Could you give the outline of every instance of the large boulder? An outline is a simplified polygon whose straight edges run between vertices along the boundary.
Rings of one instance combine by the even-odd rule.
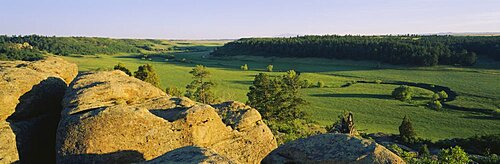
[[[237,162],[232,161],[228,158],[217,153],[211,150],[204,148],[192,146],[188,146],[173,150],[159,157],[144,163],[153,164],[176,163],[191,163],[195,164],[202,163],[207,163],[228,164],[232,164]]]
[[[277,147],[275,139],[270,130],[262,121],[260,115],[256,110],[237,102],[228,102],[212,106],[194,102],[186,98],[171,97],[150,84],[128,76],[120,71],[111,71],[109,72],[97,72],[83,74],[76,78],[67,91],[63,104],[62,117],[58,127],[56,146],[58,163],[144,162],[161,156],[170,151],[187,146],[193,146],[202,147],[226,157],[231,161],[242,163],[258,163],[272,150]]]
[[[272,151],[268,156],[263,159],[262,163],[378,163],[382,164],[389,163],[405,163],[401,158],[384,147],[372,141],[344,134],[334,134],[330,133],[328,134],[324,134],[313,136],[307,138],[295,140],[285,144]]]
[[[61,102],[67,86],[78,73],[76,65],[55,57],[47,57],[46,59],[32,62],[22,61],[0,61],[0,102],[0,163],[10,163],[18,161],[22,163],[45,162],[55,162],[55,134],[62,107]]]

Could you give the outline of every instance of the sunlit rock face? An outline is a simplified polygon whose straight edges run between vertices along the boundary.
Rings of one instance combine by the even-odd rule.
[[[120,71],[111,71],[109,72],[97,72],[82,74],[75,79],[66,92],[63,102],[63,109],[57,133],[56,147],[58,163],[67,163],[80,162],[89,163],[112,162],[143,162],[155,159],[171,151],[188,146],[196,146],[204,149],[201,154],[212,152],[217,154],[221,157],[214,158],[241,163],[258,163],[270,152],[277,147],[276,141],[269,128],[262,122],[260,114],[256,110],[238,102],[227,102],[211,106],[194,102],[186,98],[172,97],[150,84],[128,76]]]
[[[0,61],[0,163],[10,163],[14,162],[29,163],[55,163],[55,134],[59,120],[62,107],[61,102],[68,85],[77,74],[78,72],[76,65],[55,57],[48,57],[45,59],[33,62],[19,61]]]

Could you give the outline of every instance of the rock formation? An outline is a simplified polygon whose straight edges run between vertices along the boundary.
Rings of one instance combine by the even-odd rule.
[[[152,85],[128,76],[119,70],[109,72],[100,72],[83,74],[76,78],[66,93],[63,103],[64,107],[59,125],[56,142],[57,158],[57,163],[66,163],[81,162],[85,163],[114,162],[142,162],[159,157],[170,151],[187,146],[198,146],[217,153],[221,156],[238,163],[257,163],[276,147],[276,141],[269,128],[262,122],[260,114],[256,110],[237,102],[228,102],[212,106],[196,103],[186,98],[171,97]]]
[[[33,62],[17,61],[0,61],[0,159],[0,163],[10,163],[14,162],[29,163],[37,162],[40,163],[55,163],[55,134],[60,115],[61,107],[60,103],[62,99],[67,86],[78,73],[76,64],[69,63],[59,58],[49,57],[43,60]]]
[[[344,134],[322,134],[303,139],[299,139],[285,144],[272,151],[268,156],[263,159],[262,163],[381,163],[405,163],[402,159],[384,147],[372,141],[351,136]]]
[[[237,162],[232,161],[228,158],[220,155],[213,151],[205,148],[196,147],[192,146],[186,146],[188,147],[184,147],[173,150],[159,157],[149,161],[148,161],[144,163],[153,164],[176,163],[207,163],[228,164],[232,164]]]

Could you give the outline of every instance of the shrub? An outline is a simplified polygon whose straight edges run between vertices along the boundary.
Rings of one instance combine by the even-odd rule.
[[[429,157],[431,155],[429,150],[427,144],[424,144],[424,146],[423,144],[419,150],[419,156],[422,157]]]
[[[182,91],[181,91],[176,87],[167,87],[166,90],[165,90],[168,95],[179,97],[182,96]]]
[[[127,75],[132,76],[132,74],[129,69],[126,68],[124,64],[120,63],[118,63],[118,64],[114,66],[114,70],[120,70],[127,74]]]
[[[149,64],[147,64],[145,65],[139,66],[137,71],[135,72],[134,73],[134,77],[135,77],[141,80],[149,83],[157,87],[161,86],[160,85],[160,81],[158,76],[153,68],[153,66]]]
[[[318,81],[317,83],[317,87],[320,88],[326,87],[325,86],[325,85],[323,81]]]
[[[382,80],[375,80],[376,85],[377,84],[381,84],[382,82]]]
[[[455,146],[455,147],[447,149],[443,149],[439,154],[439,161],[442,163],[465,164],[469,162],[469,159],[467,153],[465,153],[465,151],[458,146]]]
[[[273,65],[268,65],[266,68],[267,72],[273,72]]]
[[[306,79],[307,80],[303,80],[302,84],[302,88],[310,88],[313,84],[312,85],[310,81]]]
[[[427,104],[429,108],[433,109],[438,111],[442,109],[442,105],[439,100],[434,100],[432,101],[431,101]]]
[[[441,91],[437,93],[439,97],[439,99],[444,100],[448,98],[448,94],[444,91]]]
[[[413,143],[414,140],[415,142],[416,137],[416,133],[412,126],[412,124],[410,120],[407,116],[405,116],[400,126],[399,127],[400,138],[401,138],[403,142],[408,143]]]
[[[399,87],[394,89],[393,93],[392,91],[392,96],[397,99],[403,101],[407,101],[411,100],[411,99],[413,95],[413,89],[411,87],[404,85],[403,85]]]
[[[247,71],[248,70],[248,66],[249,65],[245,64],[241,66],[240,65],[240,69],[244,71]]]

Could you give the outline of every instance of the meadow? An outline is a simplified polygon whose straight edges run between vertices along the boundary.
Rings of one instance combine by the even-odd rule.
[[[212,74],[210,79],[216,83],[215,94],[223,100],[233,100],[245,102],[248,89],[252,83],[254,75],[264,71],[265,67],[269,64],[274,65],[274,72],[270,72],[271,75],[282,75],[284,71],[292,69],[300,73],[302,78],[314,83],[322,81],[328,86],[324,88],[304,88],[300,92],[309,103],[301,108],[308,113],[310,118],[324,126],[330,125],[335,122],[343,111],[353,111],[355,119],[355,125],[359,131],[370,133],[381,132],[397,134],[399,125],[405,115],[410,117],[419,137],[435,140],[449,138],[462,138],[477,135],[500,133],[500,118],[494,114],[500,112],[500,71],[498,62],[479,61],[476,66],[467,68],[450,66],[414,67],[388,65],[367,61],[357,61],[311,58],[290,58],[243,56],[223,57],[212,57],[208,54],[215,48],[222,45],[228,41],[171,41],[163,40],[161,44],[152,45],[153,49],[169,49],[169,52],[161,52],[145,51],[140,54],[128,53],[109,55],[69,55],[64,58],[79,65],[80,71],[106,70],[111,68],[118,63],[122,63],[132,71],[136,71],[138,66],[149,63],[153,65],[160,77],[162,89],[173,86],[183,89],[192,80],[189,72],[195,65],[200,64],[207,66]],[[402,102],[391,97],[391,93],[398,85],[367,83],[355,83],[360,80],[369,81],[396,81],[415,82],[446,86],[458,93],[457,99],[448,103],[468,110],[445,109],[441,111],[436,111],[423,106],[434,93],[428,89],[415,88],[417,95],[413,102]],[[239,69],[242,64],[248,64],[250,70],[244,71]],[[175,60],[165,58],[171,55],[175,56]],[[348,83],[353,84],[346,87],[340,87]]]

